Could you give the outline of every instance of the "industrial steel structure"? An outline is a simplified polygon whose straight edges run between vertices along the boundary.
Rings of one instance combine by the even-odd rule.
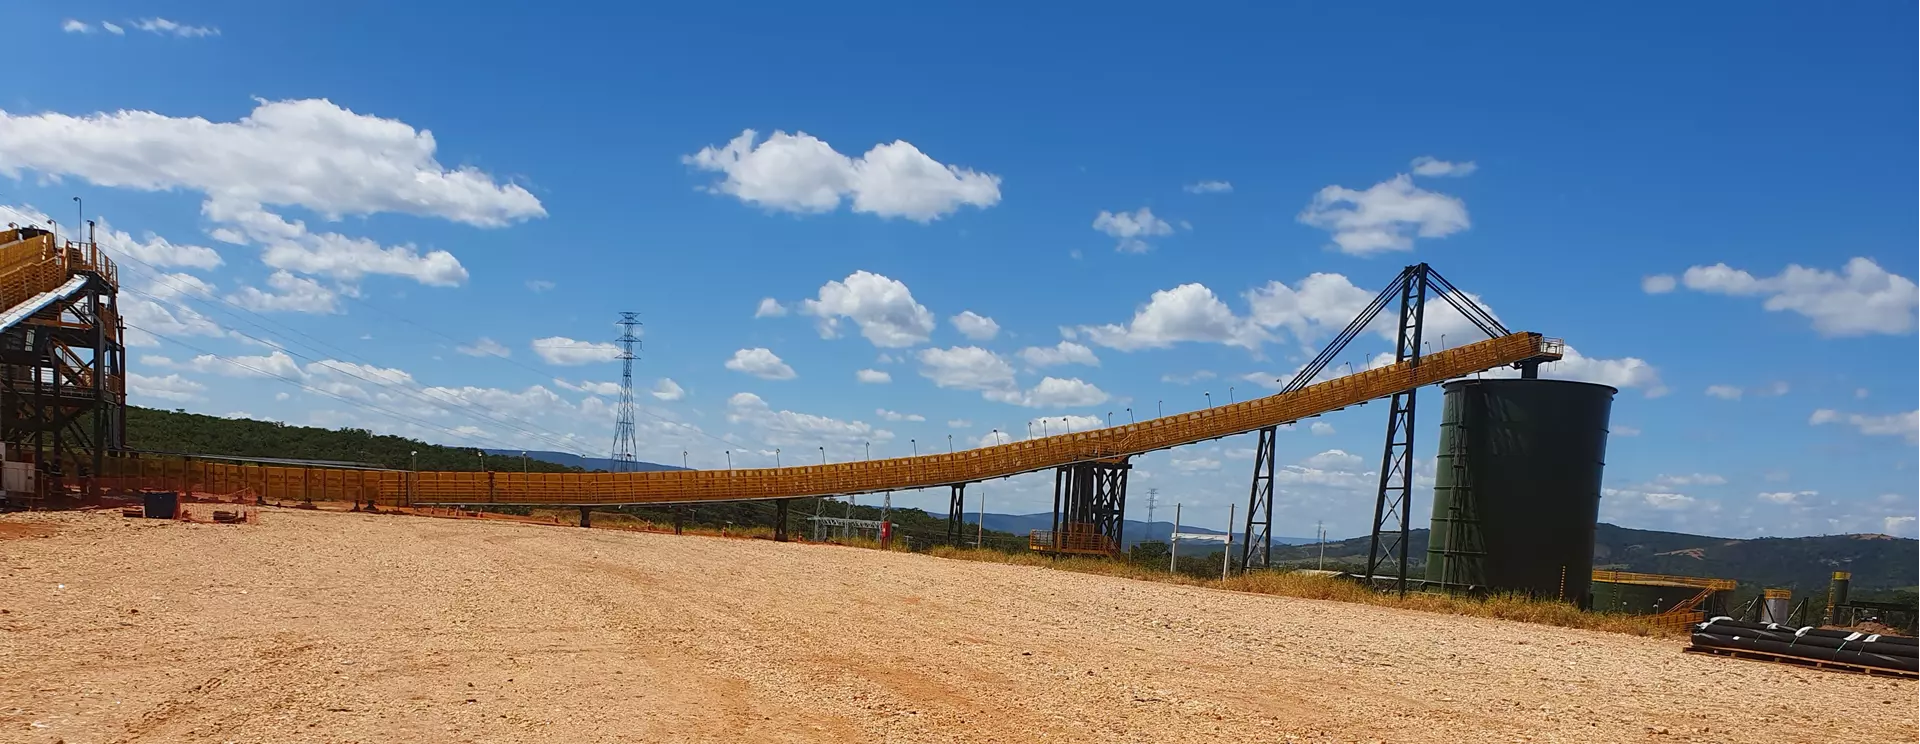
[[[1640,573],[1606,570],[1593,570],[1590,574],[1590,601],[1586,608],[1594,611],[1632,614],[1653,615],[1664,624],[1676,628],[1701,622],[1711,615],[1724,614],[1726,593],[1736,589],[1736,582],[1726,579]]]
[[[54,507],[95,489],[100,475],[113,470],[110,455],[124,448],[125,372],[124,326],[117,310],[118,277],[113,262],[105,257],[93,241],[62,240],[49,230],[11,225],[0,233],[0,332],[0,442],[4,442],[5,498]]]
[[[640,323],[635,312],[622,312],[619,324],[622,328],[622,333],[617,339],[620,349],[618,357],[622,365],[622,376],[619,401],[616,407],[616,426],[610,457],[612,472],[629,472],[637,470],[637,444],[635,422],[635,405],[632,387],[632,367],[637,357],[635,352],[640,340],[635,330]]]
[[[1393,364],[1310,385],[1295,391],[1127,424],[949,453],[829,464],[755,469],[590,473],[442,472],[385,471],[349,474],[380,503],[566,505],[657,504],[828,496],[958,485],[1081,463],[1126,457],[1258,430],[1344,408],[1413,388],[1508,365],[1560,358],[1563,344],[1535,333],[1516,333],[1427,355],[1419,365]],[[109,461],[108,473],[116,490],[183,489],[186,485],[213,482],[240,483],[278,498],[324,497],[313,493],[316,469],[261,467],[206,462],[171,456],[131,456]],[[323,494],[326,499],[349,500],[345,491]],[[330,490],[339,480],[316,486]]]
[[[1398,578],[1404,583],[1405,510],[1410,480],[1413,393],[1417,388],[1500,367],[1517,366],[1530,376],[1540,363],[1561,359],[1564,345],[1537,333],[1510,333],[1425,264],[1407,267],[1339,337],[1278,394],[1137,422],[956,452],[833,464],[751,469],[624,472],[636,449],[630,408],[631,370],[638,339],[634,314],[622,315],[622,401],[614,446],[615,473],[426,472],[239,463],[177,455],[123,452],[124,352],[114,300],[117,284],[111,263],[91,243],[57,246],[51,233],[26,227],[0,234],[0,304],[6,306],[4,347],[0,347],[7,445],[34,451],[43,493],[125,495],[164,490],[190,495],[249,493],[260,499],[348,501],[369,504],[463,505],[486,504],[591,506],[840,496],[929,487],[951,488],[950,534],[957,539],[967,484],[1049,469],[1056,471],[1056,512],[1052,528],[1031,535],[1030,545],[1045,551],[1113,554],[1121,548],[1130,457],[1254,431],[1260,438],[1248,520],[1249,531],[1263,541],[1271,536],[1275,429],[1282,425],[1385,397],[1394,399],[1381,495],[1376,506],[1376,544],[1389,514],[1397,514]],[[1331,360],[1397,299],[1400,315],[1396,362],[1322,381]],[[1430,290],[1486,331],[1491,338],[1427,354],[1420,327]],[[1266,550],[1247,550],[1243,561],[1266,560]],[[85,489],[77,488],[69,473],[83,476]]]

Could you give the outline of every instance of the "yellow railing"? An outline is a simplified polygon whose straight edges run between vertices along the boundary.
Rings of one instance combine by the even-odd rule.
[[[1738,584],[1732,580],[1724,579],[1626,572],[1596,569],[1592,571],[1592,581],[1598,582],[1628,584],[1638,584],[1693,587],[1718,591],[1732,591]]]
[[[62,248],[52,234],[22,229],[0,230],[0,310],[10,308],[35,296],[58,288],[77,272],[90,271],[98,274],[117,289],[117,268],[95,245],[88,243],[68,243]]]
[[[274,499],[310,497],[315,500],[347,501],[371,491],[381,503],[469,504],[501,503],[577,505],[711,501],[840,495],[941,486],[1003,477],[1080,462],[1133,455],[1224,437],[1300,420],[1415,388],[1526,360],[1558,358],[1560,342],[1531,333],[1517,333],[1424,356],[1418,366],[1402,363],[1344,376],[1295,391],[1135,423],[951,453],[823,465],[778,468],[607,473],[528,474],[505,472],[328,471],[322,468],[293,468],[179,460],[157,467],[152,457],[111,459],[103,482],[123,483],[125,488],[155,488],[199,492],[206,483],[240,483]]]

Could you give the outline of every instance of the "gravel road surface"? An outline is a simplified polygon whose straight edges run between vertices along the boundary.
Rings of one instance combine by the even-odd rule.
[[[1915,741],[1916,683],[1680,654],[1681,642],[1317,601],[1269,597],[850,548],[410,517],[266,509],[261,525],[202,525],[121,518],[115,511],[0,516],[0,742],[226,741],[361,742],[1040,742],[1766,742]]]

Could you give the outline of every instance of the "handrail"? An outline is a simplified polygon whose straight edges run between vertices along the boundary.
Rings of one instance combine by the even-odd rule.
[[[1683,586],[1719,591],[1730,591],[1736,588],[1737,584],[1734,580],[1673,575],[1638,573],[1596,569],[1591,573],[1591,580],[1596,582],[1628,584]]]
[[[961,484],[1043,470],[1079,462],[1133,456],[1289,423],[1419,387],[1521,362],[1555,360],[1559,342],[1534,333],[1517,333],[1436,352],[1417,360],[1367,370],[1284,393],[1122,425],[954,452],[857,462],[777,468],[662,471],[630,473],[389,472],[334,481],[317,469],[244,466],[194,461],[176,471],[173,465],[159,465],[163,474],[145,469],[160,458],[115,458],[104,475],[129,477],[126,488],[148,488],[140,483],[185,483],[164,488],[194,491],[197,479],[245,480],[265,493],[287,494],[297,481],[300,495],[318,500],[349,500],[332,485],[353,482],[353,495],[376,495],[382,503],[448,504],[601,505],[771,499],[868,493]]]

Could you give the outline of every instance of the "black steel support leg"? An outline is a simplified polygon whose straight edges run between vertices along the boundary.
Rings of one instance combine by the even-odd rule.
[[[775,502],[774,533],[774,540],[780,542],[786,542],[788,538],[789,499],[780,499]]]
[[[580,515],[579,526],[583,528],[591,527],[591,516],[592,507],[583,506],[579,507]]]
[[[959,546],[964,529],[965,495],[965,483],[951,485],[951,493],[947,534],[947,539],[950,545]]]
[[[1257,447],[1245,528],[1243,534],[1247,540],[1241,567],[1243,573],[1255,566],[1254,550],[1260,552],[1259,565],[1264,568],[1271,567],[1271,528],[1273,517],[1273,483],[1275,467],[1275,454],[1276,426],[1259,429]]]
[[[1368,580],[1373,580],[1387,561],[1394,562],[1395,589],[1404,597],[1407,587],[1408,533],[1410,529],[1410,500],[1414,462],[1413,453],[1417,388],[1392,396],[1381,468],[1367,567]],[[1429,277],[1423,265],[1410,268],[1411,275],[1402,287],[1396,349],[1396,363],[1405,362],[1415,367],[1420,363],[1424,310]]]

